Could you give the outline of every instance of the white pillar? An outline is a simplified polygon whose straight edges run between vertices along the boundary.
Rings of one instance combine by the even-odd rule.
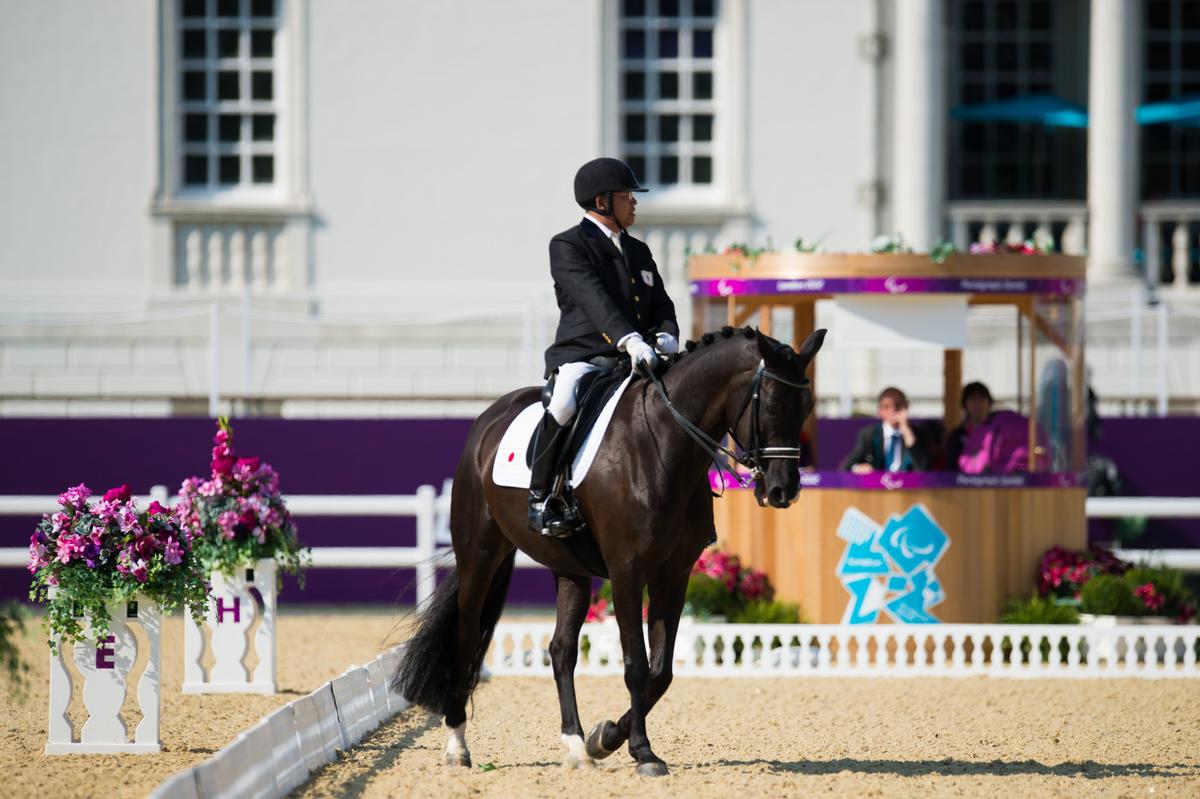
[[[1138,201],[1138,131],[1135,115],[1139,94],[1140,68],[1139,45],[1141,34],[1140,4],[1119,0],[1091,0],[1090,24],[1088,171],[1089,241],[1089,281],[1131,276]]]
[[[943,234],[943,204],[945,189],[945,119],[947,112],[944,96],[944,0],[905,0],[896,4],[895,52],[895,87],[894,190],[890,201],[895,228],[916,251],[927,251]]]

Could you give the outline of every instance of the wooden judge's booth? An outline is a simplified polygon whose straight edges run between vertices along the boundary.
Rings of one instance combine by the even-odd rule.
[[[811,622],[995,622],[1006,600],[1033,592],[1038,558],[1052,545],[1081,550],[1086,544],[1084,468],[1086,453],[1083,329],[1084,259],[1070,256],[1005,254],[951,255],[939,263],[921,254],[832,255],[797,253],[694,255],[688,264],[696,336],[715,322],[755,326],[796,348],[813,331],[817,301],[836,302],[836,320],[817,360],[837,357],[840,346],[870,346],[870,337],[898,330],[935,341],[960,327],[963,342],[969,310],[986,305],[1011,307],[1015,316],[1018,410],[1028,418],[1028,462],[1000,473],[962,474],[956,471],[854,474],[842,471],[805,471],[799,500],[785,511],[758,507],[752,491],[730,486],[714,505],[719,546],[769,574],[777,599],[798,603]],[[962,345],[943,348],[944,429],[952,430],[961,421]],[[771,330],[773,307],[790,307],[791,330]],[[805,428],[814,450],[819,450],[815,409]]]

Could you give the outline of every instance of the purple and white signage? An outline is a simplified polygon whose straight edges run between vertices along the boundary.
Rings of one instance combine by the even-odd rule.
[[[888,276],[865,278],[727,278],[690,281],[690,289],[692,296],[721,297],[748,295],[793,294],[882,294],[886,295],[943,293],[962,294],[1035,294],[1065,296],[1083,296],[1085,284],[1080,280],[1061,278],[1021,278],[977,277],[943,278]]]
[[[875,472],[863,474],[841,471],[821,471],[801,473],[801,488],[821,489],[904,490],[958,488],[1078,488],[1086,485],[1084,473],[1019,473],[996,475],[977,475],[948,472]],[[737,489],[741,487],[727,474],[710,471],[710,483],[715,491],[721,490],[723,482],[726,489]]]

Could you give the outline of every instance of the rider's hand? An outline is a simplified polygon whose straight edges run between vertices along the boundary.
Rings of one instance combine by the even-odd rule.
[[[677,353],[679,349],[679,343],[675,336],[667,332],[659,332],[656,337],[654,348],[660,355],[673,355]]]
[[[657,358],[653,348],[643,340],[639,334],[633,333],[624,338],[618,347],[629,354],[635,366],[639,363],[643,363],[652,368],[657,364]]]

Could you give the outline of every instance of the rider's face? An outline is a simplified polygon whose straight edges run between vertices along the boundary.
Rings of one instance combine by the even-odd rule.
[[[613,216],[622,228],[629,228],[635,223],[637,201],[635,195],[631,192],[612,192]],[[602,208],[607,198],[601,197],[600,202]]]

